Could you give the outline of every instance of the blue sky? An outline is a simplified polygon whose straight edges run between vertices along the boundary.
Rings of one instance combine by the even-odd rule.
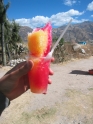
[[[55,27],[59,27],[63,25],[68,23],[70,19],[73,19],[72,23],[80,23],[86,21],[93,21],[93,0],[4,0],[5,5],[8,1],[10,2],[10,6],[7,12],[7,16],[10,21],[13,19],[15,19],[16,22],[23,26],[28,26],[32,28],[38,27],[42,26],[50,20],[54,28]]]

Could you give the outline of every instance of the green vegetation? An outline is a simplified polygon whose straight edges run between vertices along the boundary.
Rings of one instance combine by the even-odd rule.
[[[59,43],[59,44],[63,45],[64,43],[64,38],[62,38]],[[58,37],[54,37],[53,40],[54,44],[58,39]]]
[[[88,90],[87,92],[81,91],[83,90],[73,89],[65,89],[64,99],[62,96],[63,101],[57,102],[52,106],[45,106],[39,109],[31,110],[30,109],[27,111],[23,111],[22,114],[19,114],[19,117],[14,120],[14,124],[45,124],[55,124],[60,118],[60,124],[66,123],[67,124],[68,122],[72,124],[72,121],[74,124],[74,120],[77,124],[81,123],[84,124],[92,124],[93,122],[93,90]]]
[[[21,123],[26,124],[26,123],[29,124],[42,124],[40,123],[45,124],[49,124],[47,123],[53,121],[51,120],[56,120],[56,114],[57,110],[56,107],[50,107],[52,108],[45,107],[44,108],[37,110],[32,111],[34,112],[28,112],[30,113],[23,112],[20,118],[17,122],[19,124],[23,124]]]
[[[6,53],[10,59],[11,55],[11,54],[14,48],[16,48],[16,52],[17,50],[17,43],[22,41],[20,36],[19,35],[19,31],[20,27],[19,24],[18,24],[13,20],[11,23],[7,18],[6,14],[8,7],[9,9],[10,3],[8,3],[5,5],[4,6],[3,0],[0,0],[0,41],[1,51],[0,51],[2,54],[2,59],[3,65],[6,65]]]
[[[3,0],[0,0],[0,33],[1,35],[0,36],[2,48],[2,57],[3,65],[6,65],[6,57],[5,48],[4,35],[4,24],[6,20],[6,12],[9,7],[9,3],[6,5],[3,4]]]

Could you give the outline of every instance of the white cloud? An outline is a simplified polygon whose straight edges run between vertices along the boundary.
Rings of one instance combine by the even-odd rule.
[[[48,17],[40,16],[35,16],[37,17],[33,17],[31,20],[31,24],[32,22],[33,26],[37,26],[38,28],[38,25],[41,26],[48,22],[49,20],[49,18]]]
[[[88,4],[87,9],[87,10],[92,11],[93,11],[93,0],[92,2]]]
[[[80,3],[80,1],[78,0],[64,0],[64,4],[68,6],[73,6],[71,5],[78,3],[76,2]]]
[[[14,20],[22,26],[28,26],[32,28],[39,27],[40,27],[45,24],[45,23],[49,21],[49,18],[48,17],[41,16],[37,16],[35,17],[31,18],[33,19],[24,19],[26,18],[18,19]]]
[[[18,19],[14,20],[21,25],[24,26],[28,26],[32,28],[39,27],[43,26],[43,25],[49,21],[51,21],[52,25],[55,26],[62,26],[64,24],[68,23],[70,19],[73,19],[74,24],[76,21],[76,23],[80,22],[80,20],[78,21],[79,20],[74,17],[78,17],[82,15],[83,13],[84,15],[84,12],[80,12],[76,10],[72,9],[66,12],[61,12],[51,16],[50,18],[48,17],[40,16],[36,16],[30,19],[24,19],[26,18]],[[82,19],[81,22],[83,21]]]
[[[72,17],[73,20],[73,16],[79,16],[83,14],[85,12],[80,12],[76,10],[72,9],[66,12],[58,13],[56,15],[52,15],[50,19],[51,19],[51,21],[54,25],[55,26],[60,26],[67,23]]]
[[[20,18],[22,19],[16,19],[15,21],[21,25],[24,26],[30,26],[30,19]]]
[[[83,19],[79,20],[73,19],[73,23],[80,23],[86,21],[88,21],[88,19]]]
[[[93,17],[93,15],[90,16]]]

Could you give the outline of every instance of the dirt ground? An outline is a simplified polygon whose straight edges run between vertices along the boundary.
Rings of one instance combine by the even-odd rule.
[[[12,101],[9,107],[5,110],[0,118],[0,124],[93,124],[93,75],[89,75],[88,71],[89,69],[93,69],[93,55],[92,57],[85,59],[78,59],[70,61],[65,63],[59,64],[51,64],[51,67],[54,72],[54,74],[51,78],[51,79],[53,83],[52,84],[48,86],[48,90],[46,95],[40,94],[32,94],[29,89],[25,94],[24,94],[18,98]],[[10,68],[6,67],[3,67],[5,68],[0,68],[0,77]]]

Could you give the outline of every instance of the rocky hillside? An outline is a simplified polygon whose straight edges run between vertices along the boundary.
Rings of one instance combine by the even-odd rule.
[[[91,22],[87,21],[82,23],[71,25],[68,30],[65,34],[64,37],[65,41],[77,41],[75,42],[82,41],[86,41],[91,42],[92,41],[93,43],[93,22]],[[65,27],[66,26],[63,26],[56,29],[53,29],[53,34],[54,38],[56,35],[58,37],[61,33]]]
[[[65,41],[77,41],[75,42],[81,41],[85,41],[92,42],[93,44],[93,22],[87,21],[82,23],[76,24],[74,24],[70,26],[68,30],[65,34],[64,37]],[[32,29],[31,28],[26,26],[22,26],[20,29],[20,36],[22,37],[23,41],[25,41],[26,43],[27,39],[27,33],[32,31]],[[54,28],[53,31],[53,37],[59,37],[59,36],[62,32],[64,30],[65,26],[62,26],[58,28]]]
[[[21,26],[20,31],[19,29],[19,33],[21,37],[24,42],[27,42],[27,34],[28,32],[32,32],[32,29],[29,27],[25,26]]]

